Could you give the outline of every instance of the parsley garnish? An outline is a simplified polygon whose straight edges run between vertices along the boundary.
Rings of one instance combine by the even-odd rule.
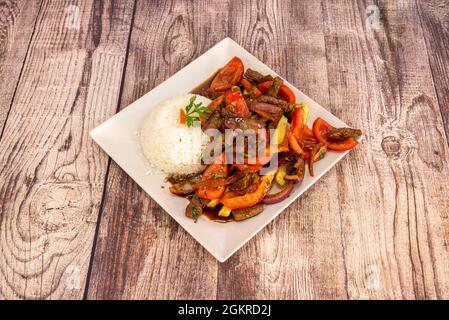
[[[199,215],[199,211],[195,206],[192,210],[192,218],[196,221],[198,218]]]
[[[224,178],[224,174],[218,174],[214,173],[210,175],[214,178]]]
[[[186,118],[186,123],[187,127],[191,127],[192,126],[200,121],[199,117],[203,118],[204,119],[208,119],[209,115],[207,114],[213,113],[211,109],[207,107],[202,105],[202,102],[196,103],[195,102],[197,96],[192,96],[189,103],[185,108]]]

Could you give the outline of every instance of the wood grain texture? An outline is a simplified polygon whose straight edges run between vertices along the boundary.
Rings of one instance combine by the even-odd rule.
[[[337,168],[339,179],[339,199],[343,217],[344,250],[346,259],[349,298],[354,299],[366,298],[423,299],[447,298],[449,293],[448,230],[449,185],[448,150],[425,44],[415,2],[407,1],[387,1],[378,3],[380,11],[380,23],[378,28],[369,28],[367,21],[367,3],[350,1],[330,2],[323,2],[331,109],[337,116],[362,129],[365,134],[363,142],[350,156],[350,162]]]
[[[106,171],[107,157],[88,137],[89,131],[114,113],[116,109],[131,19],[132,8],[127,1],[44,1],[21,77],[0,145],[0,297],[8,299],[26,298],[35,299],[82,298]]]
[[[210,255],[121,170],[116,164],[112,163],[110,170],[105,198],[105,205],[101,220],[88,294],[88,299],[202,299],[216,297],[217,261]],[[226,35],[227,4],[217,0],[212,6],[209,1],[138,1],[132,34],[121,109],[125,107],[207,50]]]
[[[336,172],[334,168],[316,184],[225,263],[220,265],[219,274],[218,298],[223,299],[341,299],[346,297],[345,283],[346,279],[342,244],[338,198],[334,196],[338,193]],[[324,106],[329,105],[329,91],[327,85],[326,59],[320,2],[273,1],[255,1],[249,4],[245,1],[232,1],[229,35],[260,59]]]
[[[11,78],[0,86],[0,204],[0,299],[38,298],[55,299],[173,299],[449,299],[449,90],[449,7],[445,0],[416,1],[412,0],[255,1],[121,0],[36,1],[4,0],[0,2],[0,74]],[[151,199],[88,137],[88,131],[143,95],[228,35],[346,123],[364,130],[362,143],[322,179],[224,264],[220,264]],[[72,20],[79,7],[80,20]]]
[[[431,1],[421,1],[417,2],[419,15],[427,48],[427,52],[434,82],[437,96],[444,123],[446,132],[446,138],[449,137],[449,2],[442,0],[435,0]]]
[[[16,1],[9,0],[0,2],[0,76],[3,80],[0,89],[0,139],[6,121],[21,73],[23,64],[28,51],[29,45],[41,4],[41,0],[25,1]]]

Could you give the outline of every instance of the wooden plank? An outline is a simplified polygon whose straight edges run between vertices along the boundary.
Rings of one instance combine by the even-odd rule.
[[[220,299],[339,299],[346,297],[345,282],[345,270],[341,234],[336,170],[334,168],[313,187],[296,201],[227,262],[220,265],[218,295]],[[275,3],[270,1],[232,2],[230,17],[230,35],[247,49],[325,107],[329,103],[323,28],[320,2],[279,1]],[[349,165],[345,159],[343,165]]]
[[[44,1],[21,78],[0,145],[0,297],[8,299],[28,298],[49,299],[82,299],[107,166],[107,158],[87,135],[89,131],[116,112],[132,12],[132,4],[128,1],[79,1],[75,4],[68,1]]]
[[[8,0],[0,2],[0,75],[1,79],[7,79],[7,81],[2,81],[0,88],[0,138],[6,121],[20,76],[22,68],[27,52],[38,14],[41,3],[40,0],[27,1],[23,0]]]
[[[449,138],[449,18],[448,14],[449,10],[449,2],[442,0],[434,0],[430,1],[423,1],[417,2],[419,15],[421,22],[428,52],[428,56],[440,108],[445,126],[446,138]]]
[[[116,164],[112,163],[109,175],[98,239],[88,293],[88,299],[197,299],[214,298],[216,294],[217,261],[210,255],[120,169]],[[226,34],[228,9],[227,4],[221,1],[157,1],[152,3],[145,1],[138,1],[132,33],[130,50],[121,109],[125,107],[184,66],[223,38]]]
[[[351,124],[362,129],[365,135],[362,143],[350,156],[350,161],[338,167],[340,205],[343,216],[344,249],[346,260],[349,298],[355,299],[364,298],[448,298],[449,289],[449,255],[448,182],[449,174],[448,163],[449,153],[444,134],[444,127],[439,110],[422,31],[414,1],[381,1],[377,9],[362,1],[349,1],[333,2],[323,1],[331,108],[334,113]],[[380,12],[378,28],[368,15]]]

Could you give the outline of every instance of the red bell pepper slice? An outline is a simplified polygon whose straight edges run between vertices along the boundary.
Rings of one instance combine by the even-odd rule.
[[[271,179],[269,179],[265,176],[260,182],[255,191],[244,194],[245,195],[229,198],[224,196],[220,201],[224,206],[233,210],[251,207],[259,203],[264,199],[271,187]]]
[[[293,150],[296,154],[301,155],[305,158],[307,153],[304,151],[298,142],[294,134],[290,131],[288,132],[287,133],[287,138],[289,142],[289,147],[290,145],[291,150]]]

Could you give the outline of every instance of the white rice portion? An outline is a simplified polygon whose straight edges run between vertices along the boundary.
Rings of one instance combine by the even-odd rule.
[[[200,163],[202,153],[207,144],[207,137],[202,131],[200,127],[188,127],[184,124],[181,124],[179,119],[180,109],[184,109],[188,104],[193,94],[188,94],[167,99],[162,102],[152,109],[150,113],[145,120],[140,132],[140,142],[143,154],[147,159],[151,167],[155,168],[167,174],[187,174],[199,172],[204,170],[204,166]],[[202,102],[205,107],[210,104],[211,100],[196,94],[195,103]]]

